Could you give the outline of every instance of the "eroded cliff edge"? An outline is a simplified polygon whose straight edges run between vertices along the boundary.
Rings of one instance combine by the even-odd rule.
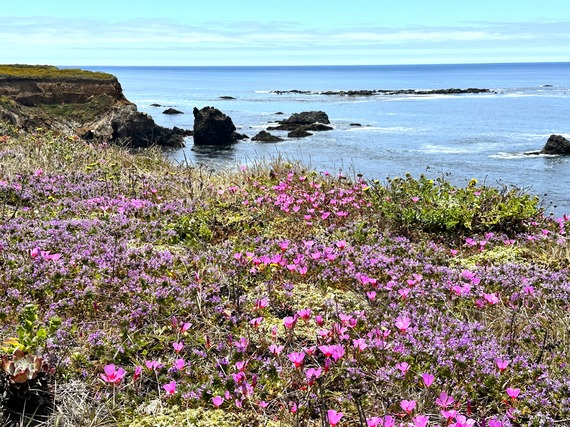
[[[185,131],[176,128],[170,129],[157,125],[149,115],[138,111],[136,105],[126,99],[118,79],[111,74],[73,69],[61,69],[51,66],[0,65],[0,119],[24,130],[43,128],[87,139],[97,139],[107,141],[122,141],[133,147],[147,147],[153,145],[169,147],[182,147]]]

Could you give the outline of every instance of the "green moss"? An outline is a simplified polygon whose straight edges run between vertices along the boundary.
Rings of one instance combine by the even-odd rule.
[[[39,79],[59,79],[63,78],[74,79],[79,79],[112,80],[116,78],[113,75],[102,72],[95,72],[78,69],[60,69],[54,66],[40,65],[18,65],[0,65],[0,79],[5,78]]]

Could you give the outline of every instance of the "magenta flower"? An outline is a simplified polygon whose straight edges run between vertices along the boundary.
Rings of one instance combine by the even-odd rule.
[[[365,339],[361,338],[357,339],[353,339],[353,346],[361,352],[365,350],[368,346]]]
[[[174,342],[173,345],[174,350],[177,354],[178,353],[182,350],[184,346],[183,342]]]
[[[174,362],[173,366],[175,369],[179,371],[183,369],[185,365],[185,363],[184,359],[178,359]]]
[[[133,381],[136,381],[141,375],[142,371],[142,367],[140,366],[136,366],[134,372],[133,377]]]
[[[429,417],[424,415],[419,415],[415,417],[412,420],[414,427],[425,427],[428,425],[429,421]]]
[[[425,386],[429,388],[433,383],[435,377],[434,376],[434,375],[427,373],[425,373],[421,375],[422,380]]]
[[[376,297],[377,293],[374,291],[368,291],[370,292],[366,292],[367,297],[372,301],[374,301]]]
[[[344,356],[345,352],[345,350],[344,346],[339,344],[340,345],[337,345],[333,346],[332,357],[335,362],[337,361]]]
[[[493,419],[492,419],[488,421],[489,427],[503,427],[503,423],[501,421]]]
[[[382,427],[384,424],[383,419],[380,417],[371,417],[373,418],[366,419],[367,425],[367,427]]]
[[[395,425],[395,420],[392,416],[388,415],[387,414],[384,418],[384,426],[382,427],[394,427]]]
[[[295,317],[288,316],[283,319],[283,323],[286,329],[291,329],[295,324],[297,320],[297,319],[296,315]]]
[[[176,381],[171,381],[171,382],[164,385],[163,384],[163,388],[167,393],[168,395],[172,395],[176,392],[176,388],[177,384]]]
[[[119,368],[117,370],[114,364],[109,364],[104,367],[105,374],[100,374],[100,376],[105,382],[115,384],[119,383],[124,377],[126,373],[125,369]]]
[[[519,396],[520,392],[520,389],[518,388],[510,388],[510,387],[506,389],[506,392],[511,399],[515,399]]]
[[[216,408],[220,407],[223,403],[224,402],[224,398],[220,396],[216,396],[212,398],[212,402]]]
[[[268,347],[269,350],[273,355],[278,356],[281,352],[283,350],[284,346],[280,345],[272,344]]]
[[[509,364],[509,361],[504,359],[496,358],[498,359],[495,359],[496,364],[500,372],[502,372],[506,369]]]
[[[153,361],[145,361],[145,364],[148,369],[152,370],[156,370],[156,371],[160,370],[163,366],[161,363],[155,360],[151,360]]]
[[[410,369],[410,365],[406,362],[403,362],[396,364],[396,368],[401,371],[402,375],[405,375],[408,371]]]
[[[332,355],[334,351],[334,346],[328,345],[322,345],[318,347],[320,351],[324,354],[326,358],[330,358]]]
[[[311,309],[309,308],[304,308],[306,309],[302,309],[297,312],[297,315],[306,322],[307,322],[310,320],[311,316]]]
[[[293,352],[288,355],[289,360],[293,363],[296,368],[298,368],[302,365],[304,360],[305,354],[304,352]]]
[[[448,393],[445,392],[441,392],[439,396],[436,400],[436,404],[440,407],[442,408],[446,408],[450,406],[455,402],[452,396],[446,394]]]
[[[485,293],[484,292],[483,296],[485,300],[488,304],[493,305],[497,304],[500,300],[496,293],[489,294]]]
[[[344,413],[335,411],[335,410],[330,409],[327,411],[327,415],[328,421],[331,427],[333,427],[337,425],[340,421],[343,416],[343,414]]]
[[[448,422],[452,420],[458,415],[458,411],[456,410],[441,410],[441,413],[442,415]]]
[[[262,322],[264,318],[262,317],[258,317],[253,319],[249,322],[252,326],[257,328]]]
[[[307,380],[307,381],[310,386],[314,385],[316,379],[320,377],[322,373],[322,369],[320,367],[316,369],[314,368],[309,368],[305,373]]]
[[[402,400],[400,403],[401,408],[408,414],[409,414],[415,409],[416,405],[416,401],[412,400]]]
[[[405,333],[410,326],[411,322],[411,319],[407,317],[403,317],[401,316],[397,318],[395,322],[395,326],[401,331],[399,332]]]

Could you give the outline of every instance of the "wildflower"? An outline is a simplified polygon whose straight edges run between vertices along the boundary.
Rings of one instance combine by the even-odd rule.
[[[179,353],[183,348],[184,347],[183,342],[174,342],[173,345],[173,347],[176,353]]]
[[[310,386],[314,385],[316,379],[320,377],[322,373],[322,369],[320,367],[316,369],[314,368],[309,368],[305,373],[309,386]]]
[[[510,398],[514,400],[515,399],[519,396],[520,392],[520,389],[518,388],[508,388],[507,387],[506,392]]]
[[[142,367],[140,366],[136,366],[134,372],[133,377],[133,381],[136,381],[141,375],[142,371]]]
[[[378,417],[371,417],[373,418],[366,419],[367,425],[367,427],[382,427],[384,423],[382,418]]]
[[[492,419],[488,421],[489,427],[503,427],[503,423],[501,421],[493,419]]]
[[[491,305],[493,305],[497,304],[500,300],[497,294],[496,293],[488,294],[484,293],[483,296],[486,301]]]
[[[223,404],[224,400],[224,398],[220,396],[216,396],[212,398],[212,402],[216,408],[218,408]]]
[[[435,401],[438,406],[442,408],[446,408],[450,406],[455,402],[452,396],[449,395],[445,392],[441,392],[439,396]]]
[[[163,365],[159,362],[155,360],[151,360],[153,361],[145,361],[145,364],[148,369],[157,371],[161,369]]]
[[[429,417],[424,415],[418,415],[412,419],[414,427],[425,427],[428,425],[429,421]]]
[[[372,301],[374,301],[376,297],[376,295],[377,295],[375,291],[368,291],[370,292],[366,292],[367,297]]]
[[[333,427],[337,425],[340,421],[343,416],[343,412],[338,412],[332,409],[327,410],[327,415],[328,421],[331,427]]]
[[[178,359],[174,362],[173,366],[175,369],[179,371],[183,369],[185,365],[185,363],[184,359]]]
[[[247,361],[239,361],[235,363],[235,367],[238,371],[242,372],[244,371],[247,364]]]
[[[304,352],[293,352],[288,355],[289,360],[293,363],[296,368],[298,368],[302,365],[304,360],[305,354]]]
[[[410,413],[415,409],[416,405],[416,401],[412,400],[402,400],[400,403],[401,408],[408,414],[412,414]]]
[[[283,323],[286,329],[291,329],[295,324],[297,320],[297,316],[291,317],[292,316],[288,316],[283,319]]]
[[[254,327],[258,327],[262,322],[264,318],[262,317],[258,317],[253,319],[248,322]]]
[[[362,338],[358,339],[353,339],[353,346],[359,350],[361,352],[365,350],[368,346],[366,343],[366,340]]]
[[[425,386],[429,388],[433,383],[434,379],[434,375],[433,374],[425,373],[421,375],[422,380]]]
[[[168,395],[172,395],[176,392],[176,388],[177,384],[176,381],[171,381],[171,382],[164,385],[163,384],[163,388],[167,393]]]
[[[268,404],[266,401],[259,401],[258,403],[261,408],[267,408]]]
[[[324,354],[327,359],[331,357],[334,351],[334,346],[326,345],[322,345],[318,347],[320,351]]]
[[[456,410],[442,410],[441,413],[444,418],[448,421],[448,423],[452,420],[458,415],[458,411]]]
[[[494,360],[500,372],[502,372],[506,369],[509,364],[509,362],[510,361],[498,358]]]
[[[396,365],[396,368],[401,371],[401,372],[403,376],[407,373],[410,368],[410,365],[406,362],[401,362]]]
[[[410,326],[411,322],[411,319],[407,317],[403,317],[401,316],[397,318],[395,322],[395,326],[401,331],[399,332],[405,333]]]
[[[337,361],[344,356],[345,352],[345,349],[343,345],[335,345],[334,347],[333,345],[332,357],[335,362]]]
[[[281,352],[283,350],[284,346],[281,345],[281,346],[273,344],[271,344],[268,348],[269,350],[273,355],[278,356]]]
[[[100,374],[101,377],[105,382],[115,384],[119,383],[124,377],[126,373],[125,369],[119,368],[117,370],[114,364],[109,364],[104,367],[105,374]]]
[[[298,317],[302,318],[305,322],[308,322],[310,320],[311,316],[311,309],[309,308],[304,308],[306,309],[302,309],[297,312]]]

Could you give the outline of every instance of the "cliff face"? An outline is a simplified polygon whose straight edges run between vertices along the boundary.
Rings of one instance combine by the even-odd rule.
[[[26,130],[40,127],[88,139],[99,139],[109,141],[122,140],[132,146],[139,147],[154,145],[177,147],[183,146],[184,131],[177,129],[172,130],[156,125],[150,116],[138,111],[136,105],[127,100],[116,77],[106,73],[96,73],[80,70],[62,70],[54,67],[32,66],[0,66],[0,119]]]

